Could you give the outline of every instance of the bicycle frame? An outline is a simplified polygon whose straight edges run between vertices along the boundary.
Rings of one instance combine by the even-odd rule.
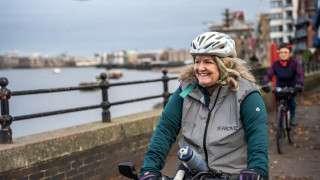
[[[293,135],[290,135],[291,127],[289,122],[288,113],[288,104],[289,100],[293,99],[296,93],[295,88],[289,87],[275,87],[277,88],[272,88],[271,91],[275,93],[277,101],[276,118],[276,127],[277,135],[276,133],[277,147],[278,153],[283,153],[283,142],[286,136],[285,130],[287,133],[289,143],[293,143],[292,142]]]
[[[288,100],[286,99],[282,99],[278,101],[277,102],[277,112],[276,114],[277,118],[276,116],[277,124],[277,128],[280,128],[282,130],[286,128],[287,126],[288,128]],[[280,120],[282,121],[279,121]]]

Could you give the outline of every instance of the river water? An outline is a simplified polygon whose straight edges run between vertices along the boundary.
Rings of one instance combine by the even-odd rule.
[[[96,75],[107,71],[103,68],[87,67],[74,67],[72,68],[61,68],[60,74],[55,74],[51,68],[39,69],[24,69],[0,70],[0,77],[6,77],[9,82],[7,88],[14,91],[41,89],[77,86],[82,82],[94,82]],[[10,115],[13,117],[23,115],[80,107],[100,104],[102,100],[101,90],[95,91],[72,91],[30,95],[16,96],[10,97],[9,104]],[[14,137],[18,137],[58,129],[101,120],[102,109],[96,109],[83,111],[63,114],[24,120],[14,121],[11,126]],[[153,83],[148,83],[132,85],[110,87],[108,91],[109,103],[136,98],[163,94],[163,82],[155,82]],[[112,118],[121,116],[145,111],[153,109],[155,105],[163,101],[163,97],[150,100],[113,106],[110,109]],[[163,77],[161,72],[121,69],[117,69],[123,71],[123,77],[119,79],[111,79],[109,83],[118,82],[126,82],[139,80],[156,79]],[[177,88],[179,84],[177,80],[171,80],[169,83],[169,92],[174,92]],[[171,77],[175,77],[179,74],[167,74]]]

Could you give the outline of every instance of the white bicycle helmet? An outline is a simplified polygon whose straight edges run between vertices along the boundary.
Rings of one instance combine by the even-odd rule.
[[[215,55],[221,57],[230,57],[234,58],[238,55],[237,54],[234,41],[227,35],[223,33],[217,32],[205,32],[194,39],[191,44],[190,53],[193,57],[194,56],[198,54],[202,54]]]

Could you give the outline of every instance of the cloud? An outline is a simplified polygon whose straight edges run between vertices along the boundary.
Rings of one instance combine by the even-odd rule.
[[[203,23],[210,21],[217,23],[221,22],[223,18],[222,14],[227,7],[232,11],[244,11],[247,18],[253,21],[259,8],[257,0],[226,0],[222,1],[208,0],[177,0],[173,1],[169,0],[156,1],[154,0],[94,0],[83,2],[76,1],[54,0],[39,1],[37,0],[10,0],[10,1],[0,1],[0,37],[2,40],[0,43],[0,54],[11,48],[18,49],[22,51],[39,52],[52,50],[53,52],[60,47],[65,47],[70,52],[82,52],[87,55],[92,55],[98,49],[108,51],[130,48],[148,49],[172,47],[173,48],[184,48],[198,34],[208,29]],[[268,3],[264,0],[263,3]]]

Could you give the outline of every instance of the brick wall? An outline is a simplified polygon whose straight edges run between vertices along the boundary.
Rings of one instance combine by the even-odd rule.
[[[115,118],[112,123],[105,123],[99,122],[67,128],[50,132],[13,139],[13,144],[0,145],[0,180],[17,179],[48,179],[52,180],[59,179],[98,179],[125,179],[118,172],[117,163],[129,161],[136,165],[136,169],[139,170],[143,162],[144,156],[162,110],[154,110],[124,117]]]
[[[136,165],[136,169],[139,170],[143,162],[143,158],[153,133],[149,134],[145,134],[129,138],[122,142],[109,145],[104,145],[80,152],[36,164],[23,168],[6,172],[0,174],[0,180],[15,179],[43,179],[47,180],[64,179],[79,179],[77,180],[86,179],[125,179],[118,174],[118,170],[117,163],[122,162],[131,161]]]
[[[26,137],[14,139],[13,145],[0,145],[0,180],[16,179],[31,180],[39,179],[48,180],[53,180],[64,179],[73,180],[90,179],[95,180],[110,179],[114,180],[123,179],[127,179],[118,173],[118,163],[123,162],[133,162],[138,172],[143,164],[144,156],[162,110],[155,110],[125,117],[117,118],[111,123],[103,123],[99,122],[55,131],[48,134],[43,134],[33,135]],[[179,150],[176,142],[171,151],[174,155]]]

